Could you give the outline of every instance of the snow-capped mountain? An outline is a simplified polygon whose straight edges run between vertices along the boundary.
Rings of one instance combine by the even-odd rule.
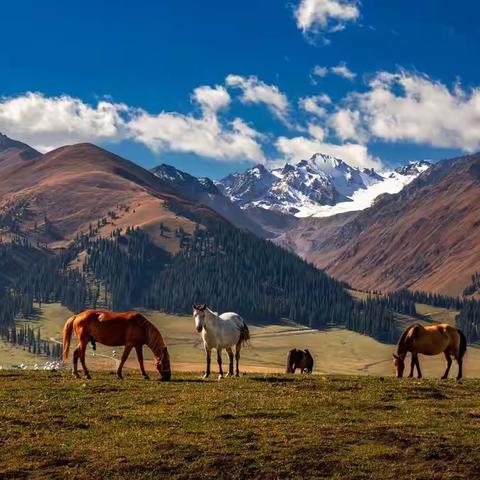
[[[255,207],[278,211],[299,217],[316,216],[328,216],[347,211],[359,210],[369,207],[377,196],[384,193],[396,193],[431,165],[427,161],[412,162],[391,172],[378,173],[373,169],[361,169],[353,167],[340,159],[317,152],[308,160],[303,160],[296,164],[287,164],[283,167],[269,170],[264,165],[258,165],[242,173],[234,173],[215,183],[221,192],[244,209]]]

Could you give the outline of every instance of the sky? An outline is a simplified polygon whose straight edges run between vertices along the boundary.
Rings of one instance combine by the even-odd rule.
[[[44,152],[66,144],[90,141],[149,168],[164,162],[193,174],[218,178],[260,162],[272,166],[298,161],[319,152],[335,155],[354,166],[385,170],[412,160],[426,159],[434,161],[480,150],[480,82],[478,66],[480,55],[480,3],[476,0],[288,0],[205,0],[106,0],[100,1],[3,0],[0,36],[0,132],[27,143]]]

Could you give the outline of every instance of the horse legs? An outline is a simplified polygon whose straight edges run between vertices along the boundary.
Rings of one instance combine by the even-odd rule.
[[[144,378],[144,379],[149,380],[149,377],[145,370],[144,365],[143,353],[143,349],[142,345],[137,345],[135,347],[140,368],[142,374]]]
[[[241,349],[241,345],[239,342],[236,346],[235,358],[236,362],[236,367],[235,376],[238,377],[240,376],[239,367],[240,353]]]
[[[74,350],[73,355],[73,370],[72,372],[73,374],[76,378],[80,378],[80,376],[78,372],[78,362],[80,354],[80,347],[78,347]]]
[[[205,344],[206,358],[206,368],[205,372],[203,376],[204,379],[209,377],[210,373],[211,361],[211,348],[209,347]]]
[[[81,363],[85,376],[87,379],[91,379],[91,377],[88,370],[86,366],[85,357],[86,350],[88,343],[88,341],[84,341],[82,338],[79,346],[80,350],[79,354]]]
[[[231,347],[227,347],[226,349],[228,354],[229,360],[229,367],[227,375],[229,377],[234,375],[234,355],[233,351]]]
[[[420,368],[419,359],[418,354],[415,354],[415,362],[418,374],[418,378],[422,378],[422,374]]]
[[[117,370],[117,375],[119,379],[123,379],[122,372],[123,367],[133,347],[132,345],[126,345],[124,350],[122,356],[120,363]]]
[[[457,382],[461,381],[463,374],[463,358],[458,355],[457,353],[457,357],[456,357],[458,365],[458,373],[456,379]]]
[[[414,374],[414,369],[416,365],[416,353],[412,352],[411,355],[411,367],[409,375],[409,378],[412,378]]]
[[[452,361],[450,354],[448,351],[445,351],[444,354],[447,364],[447,366],[444,375],[440,378],[443,379],[447,379],[451,367]]]
[[[222,350],[221,348],[217,348],[217,359],[219,371],[219,379],[223,378],[222,359]]]

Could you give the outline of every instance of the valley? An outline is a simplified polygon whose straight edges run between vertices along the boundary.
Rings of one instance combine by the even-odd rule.
[[[241,366],[243,371],[249,373],[284,373],[287,352],[292,348],[308,348],[314,356],[315,362],[314,374],[370,375],[393,376],[391,357],[396,345],[379,342],[367,336],[343,328],[331,327],[321,330],[310,329],[301,325],[284,322],[267,325],[250,325],[251,339],[249,346],[242,350]],[[195,331],[192,316],[169,315],[150,310],[142,310],[143,314],[159,328],[169,348],[174,372],[203,372],[205,358],[201,338]],[[61,341],[64,322],[73,313],[59,304],[47,304],[35,309],[36,314],[33,319],[17,320],[20,324],[24,322],[40,329],[41,336],[57,342]],[[11,347],[3,341],[0,345],[0,365],[5,369],[12,365],[23,363],[30,369],[37,363],[40,367],[46,362],[45,356],[35,356],[18,347]],[[87,352],[87,361],[93,370],[105,370],[114,372],[123,347],[113,349],[98,344],[96,355],[89,345]],[[416,303],[417,310],[424,318],[423,323],[437,322],[455,324],[456,311]],[[480,346],[473,344],[469,346],[464,367],[466,377],[480,377]],[[444,369],[443,357],[421,357],[422,372],[428,377],[440,377]],[[400,330],[420,320],[397,313],[395,319]],[[136,357],[133,351],[125,366],[134,374],[139,374]],[[154,370],[151,351],[145,346],[146,369]],[[353,292],[359,298],[363,297],[360,292]],[[217,367],[213,361],[213,372]]]

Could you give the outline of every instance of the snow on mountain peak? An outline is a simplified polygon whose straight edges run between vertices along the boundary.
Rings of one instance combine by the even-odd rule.
[[[390,173],[380,174],[373,169],[352,167],[341,159],[322,153],[316,153],[307,160],[302,160],[296,164],[286,163],[283,167],[270,170],[263,165],[258,165],[249,169],[242,173],[234,173],[216,182],[216,186],[227,196],[243,208],[260,207],[294,215],[298,217],[313,216],[329,216],[341,211],[358,210],[368,207],[378,195],[385,193],[396,193],[417,176],[431,165],[427,162],[413,162]]]

